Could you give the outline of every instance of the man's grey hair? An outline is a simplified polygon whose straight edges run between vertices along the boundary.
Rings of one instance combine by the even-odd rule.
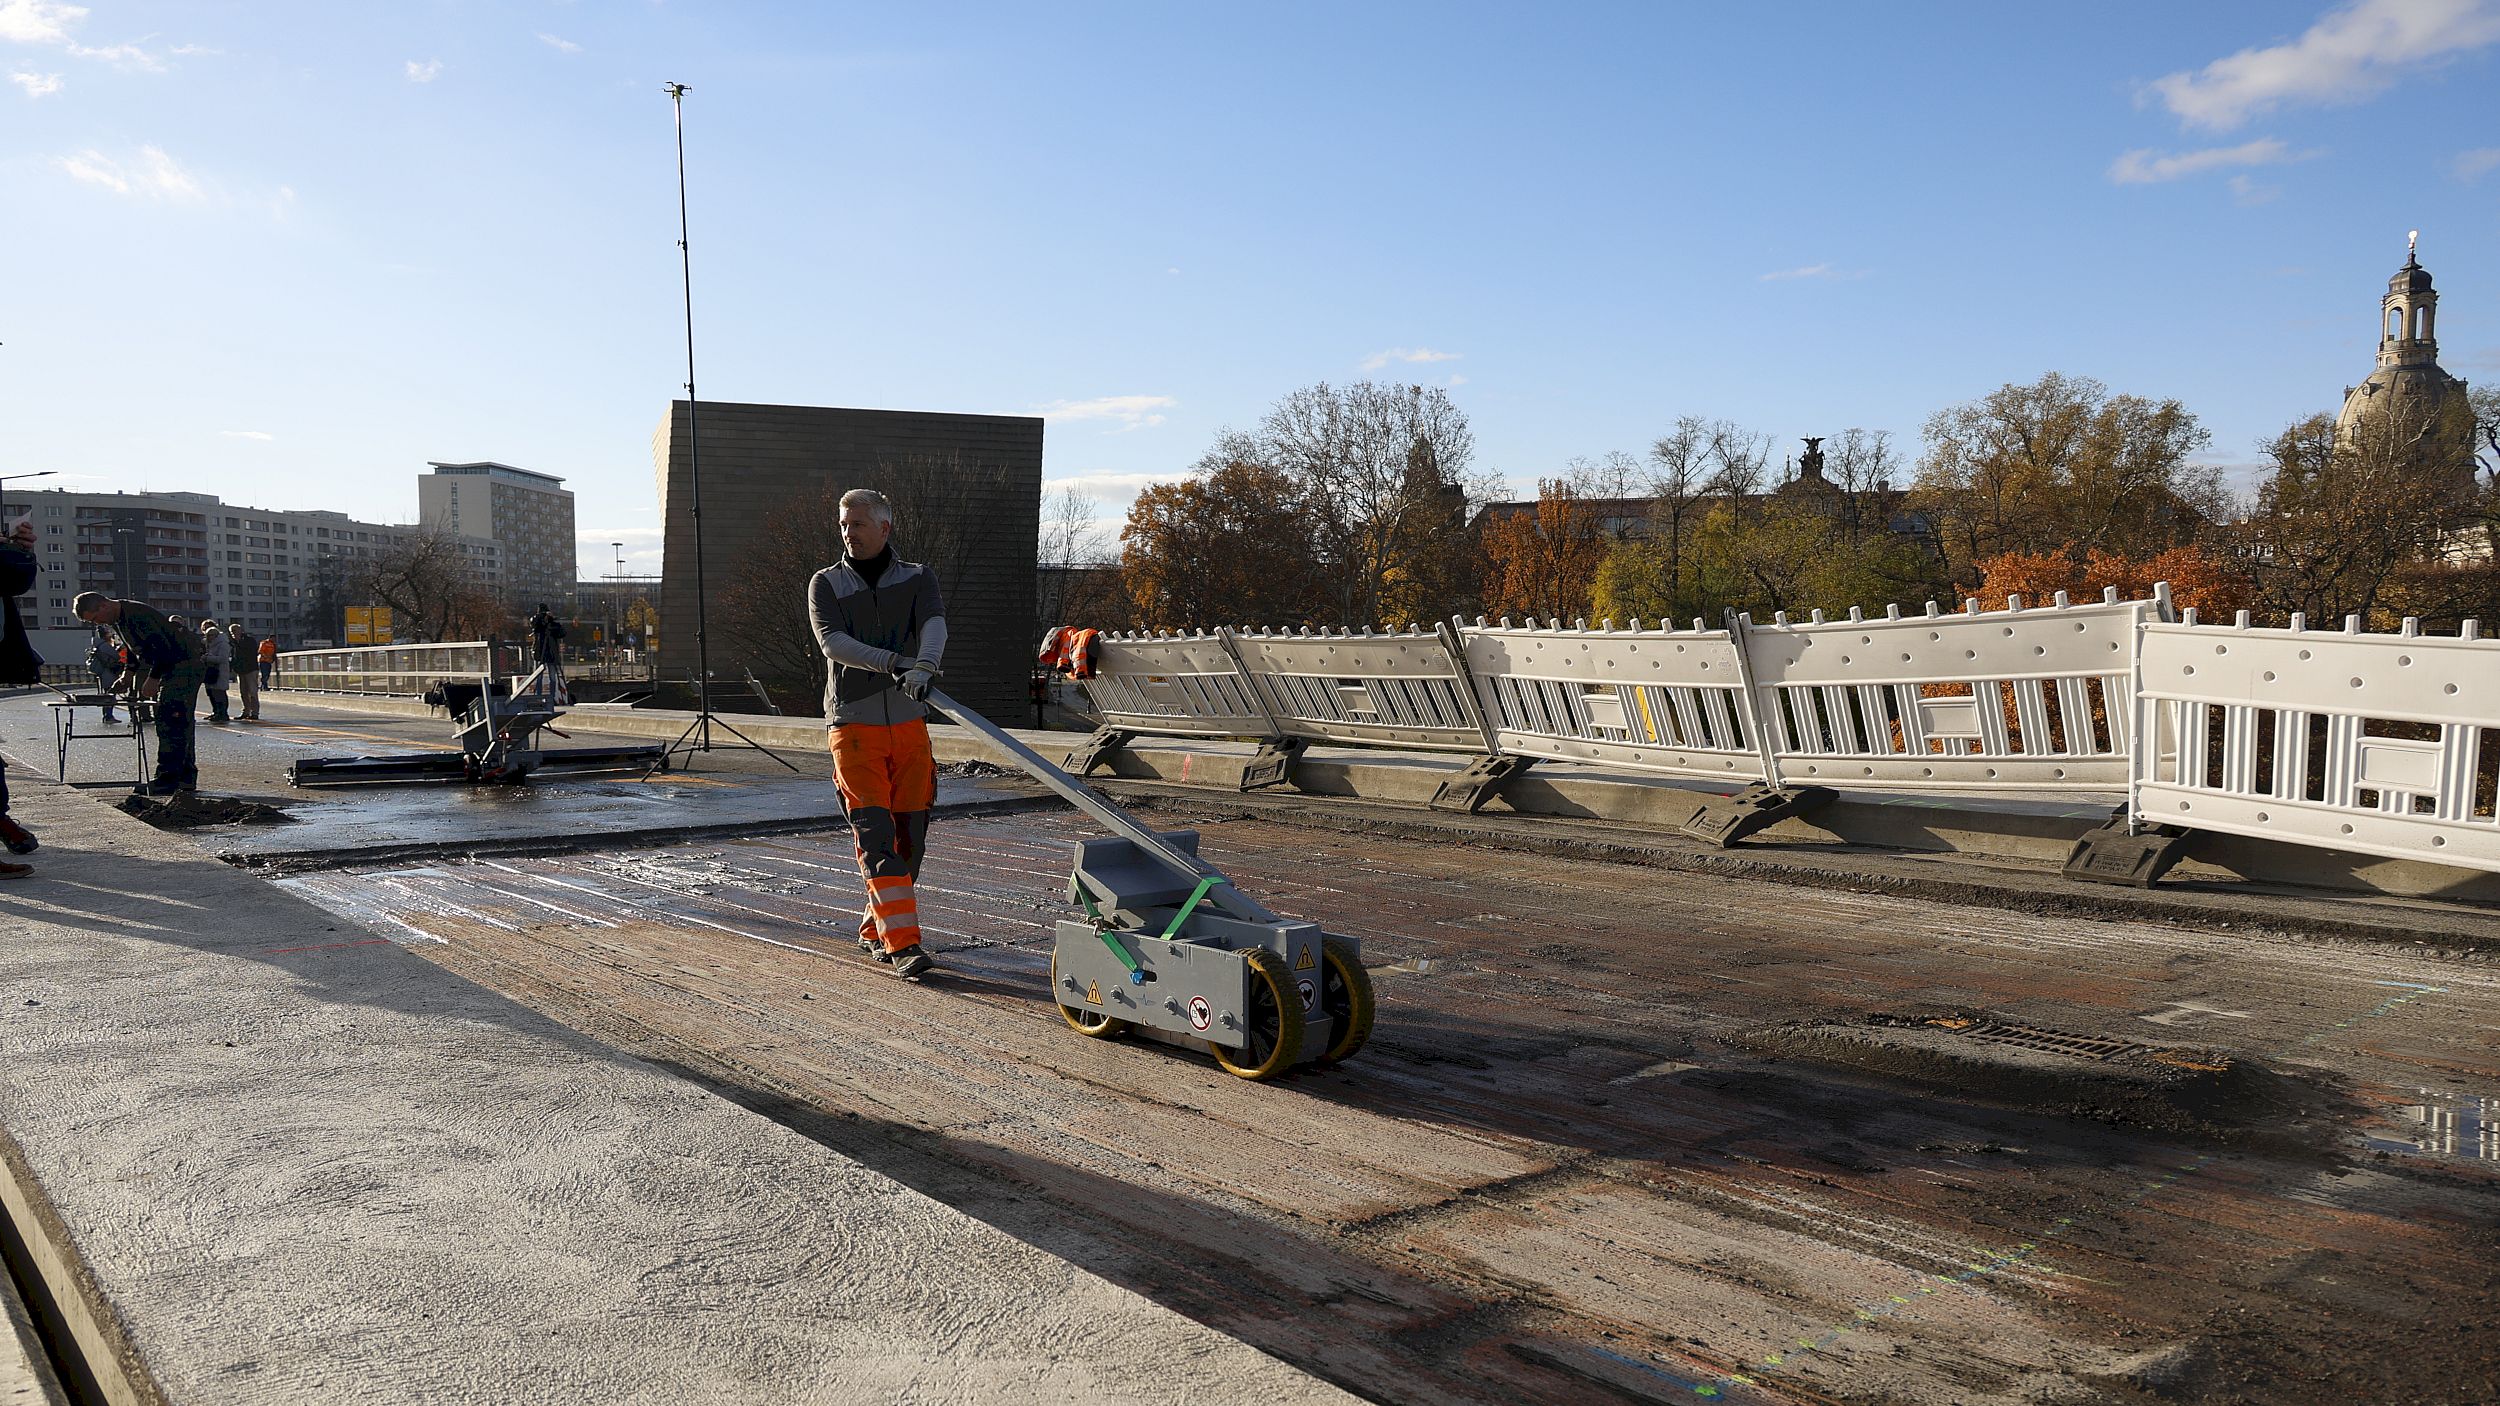
[[[890,502],[883,494],[873,489],[855,488],[845,493],[839,501],[839,509],[845,511],[856,505],[866,507],[876,520],[890,527],[894,524],[894,516]]]
[[[72,602],[73,614],[83,618],[92,610],[101,606],[109,599],[105,593],[97,591],[85,591],[77,595]]]

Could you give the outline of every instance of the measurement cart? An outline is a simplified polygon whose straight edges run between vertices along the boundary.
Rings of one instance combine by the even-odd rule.
[[[1112,831],[1112,837],[1077,841],[1067,896],[1087,917],[1057,922],[1050,975],[1053,999],[1066,1023],[1083,1036],[1110,1040],[1143,1031],[1206,1045],[1222,1068],[1245,1079],[1269,1080],[1303,1065],[1332,1063],[1352,1056],[1368,1039],[1374,1020],[1374,996],[1357,940],[1281,917],[1255,902],[1199,857],[1196,831],[1152,832],[1104,796],[941,692],[931,692],[929,702]]]

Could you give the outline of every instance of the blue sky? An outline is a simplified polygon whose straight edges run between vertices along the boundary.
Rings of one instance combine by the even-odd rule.
[[[425,460],[495,459],[565,476],[577,494],[586,572],[658,561],[650,435],[683,376],[669,80],[685,81],[698,368],[704,398],[1049,415],[1045,473],[1093,492],[1114,523],[1138,484],[1181,474],[1216,435],[1307,383],[1396,376],[1445,386],[1473,421],[1482,462],[1524,487],[1573,456],[1640,450],[1678,415],[1725,416],[1789,439],[1864,425],[1914,443],[1930,412],[2053,369],[2184,402],[2214,431],[2217,460],[2246,465],[2260,436],[2336,401],[2371,365],[2377,296],[2415,227],[2442,294],[2442,361],[2473,382],[2500,374],[2500,0],[2176,5],[730,4],[522,0],[289,3],[0,0],[0,474],[57,469],[44,486],[209,490],[234,501],[407,520]]]

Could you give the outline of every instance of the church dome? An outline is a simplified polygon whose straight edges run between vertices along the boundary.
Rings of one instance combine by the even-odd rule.
[[[2394,293],[2414,293],[2429,292],[2433,290],[2431,275],[2409,256],[2408,263],[2389,279],[2389,292]]]

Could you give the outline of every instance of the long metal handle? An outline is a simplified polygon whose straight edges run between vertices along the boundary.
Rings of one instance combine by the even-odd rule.
[[[981,736],[1034,778],[1173,871],[1193,881],[1225,877],[1204,862],[1175,849],[1093,787],[1065,772],[971,709],[933,688],[926,701],[960,726]],[[1209,894],[1206,900],[1251,921],[1277,921],[1276,916],[1251,900],[1226,880]]]

